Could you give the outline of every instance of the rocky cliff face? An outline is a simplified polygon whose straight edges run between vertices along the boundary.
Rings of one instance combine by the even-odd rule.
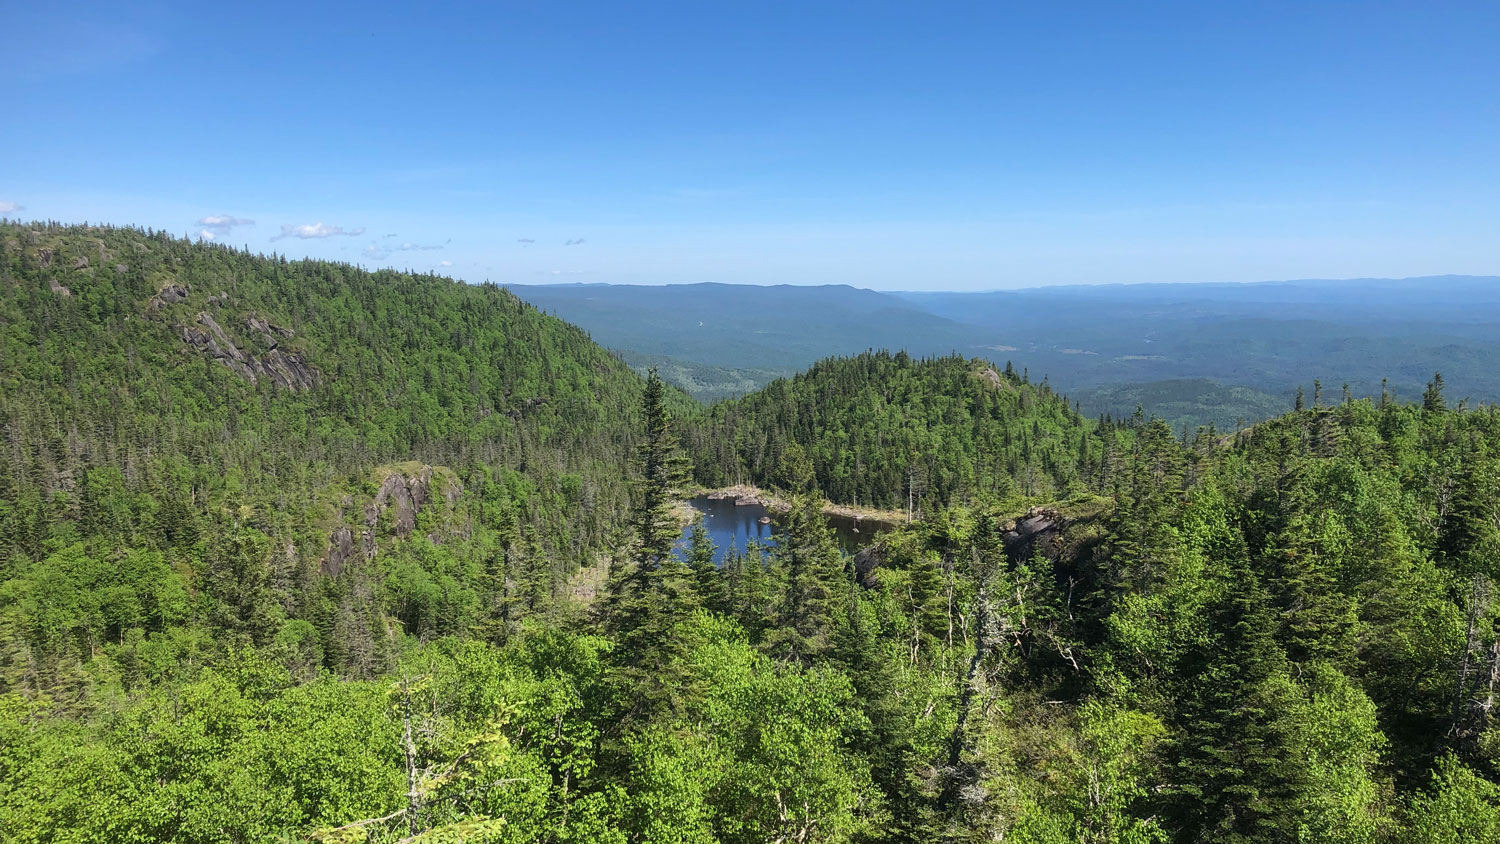
[[[347,526],[341,526],[330,535],[329,548],[320,566],[322,573],[331,577],[336,577],[343,572],[346,563],[355,557],[354,533],[352,529]]]
[[[321,566],[324,574],[336,577],[354,560],[371,558],[377,553],[377,541],[383,518],[389,513],[390,535],[406,540],[415,530],[418,516],[435,505],[452,511],[462,495],[462,485],[450,470],[421,464],[404,464],[383,477],[374,496],[363,508],[361,524],[358,528],[343,524],[329,535],[329,546]],[[444,538],[442,532],[434,532],[426,538],[440,545]],[[355,502],[346,499],[343,506],[346,512]]]
[[[398,537],[406,539],[415,528],[416,516],[429,502],[432,473],[432,467],[424,466],[409,478],[399,473],[391,473],[382,483],[374,499],[366,508],[366,526],[373,529],[382,513],[394,509],[393,530]]]
[[[191,322],[183,321],[182,309],[173,307],[192,302],[194,295],[190,287],[175,280],[167,280],[144,304],[144,316],[159,318],[177,314],[176,331],[184,343],[223,364],[252,383],[267,377],[278,387],[294,391],[311,389],[318,384],[319,374],[300,350],[283,346],[284,341],[294,338],[292,329],[276,326],[253,312],[237,319],[226,317],[224,321],[235,329],[228,329],[206,309],[198,312]],[[228,305],[231,299],[226,291],[206,296],[199,306],[205,308]]]
[[[269,378],[279,387],[296,391],[314,388],[319,374],[306,360],[300,351],[280,348],[280,339],[293,337],[291,330],[276,327],[253,315],[244,319],[245,328],[262,336],[269,347],[264,353],[255,356],[239,346],[207,311],[200,311],[194,325],[179,326],[181,337],[188,344],[219,361],[252,383],[263,377]],[[175,291],[172,286],[165,291]]]

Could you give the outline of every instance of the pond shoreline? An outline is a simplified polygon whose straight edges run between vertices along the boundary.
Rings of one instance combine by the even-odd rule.
[[[712,500],[734,500],[738,503],[756,504],[781,514],[791,509],[791,504],[774,493],[746,484],[739,484],[719,489],[701,489],[697,493]],[[892,528],[905,522],[904,512],[837,504],[825,499],[821,512],[826,516],[834,516],[850,520],[856,523],[870,523]]]
[[[775,496],[756,494],[744,487],[700,493],[684,503],[685,507],[697,512],[698,519],[715,549],[714,562],[721,565],[727,553],[747,554],[752,543],[759,543],[763,549],[775,548],[779,536],[786,527],[784,515],[789,503]],[[845,554],[854,554],[875,541],[879,535],[893,528],[890,523],[872,518],[852,518],[830,508],[819,514],[819,519],[827,525],[828,535]],[[678,543],[680,556],[691,542],[693,527],[685,524]]]

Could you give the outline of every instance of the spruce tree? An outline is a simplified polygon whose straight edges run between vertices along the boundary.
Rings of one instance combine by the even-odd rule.
[[[1443,412],[1447,409],[1445,400],[1443,396],[1444,382],[1440,373],[1435,372],[1433,378],[1427,385],[1423,395],[1423,409],[1430,412]]]
[[[687,564],[695,592],[704,608],[714,612],[722,613],[726,611],[726,593],[724,577],[714,563],[716,548],[701,518],[697,518],[692,525],[687,552]]]
[[[636,451],[639,474],[633,485],[632,524],[635,542],[631,554],[612,569],[605,609],[604,629],[616,639],[615,661],[623,668],[620,678],[639,702],[650,703],[664,691],[661,670],[678,651],[672,629],[698,605],[687,567],[672,552],[682,530],[676,508],[689,482],[689,464],[679,449],[670,414],[665,406],[665,386],[652,368],[642,398],[645,437]]]
[[[1205,642],[1184,664],[1188,693],[1181,703],[1180,737],[1177,742],[1176,783],[1169,791],[1171,820],[1187,840],[1239,842],[1295,840],[1296,825],[1292,805],[1302,787],[1296,726],[1288,722],[1295,694],[1287,677],[1287,658],[1275,635],[1277,623],[1270,596],[1244,559],[1228,560],[1222,596],[1208,611],[1213,640]]]
[[[835,603],[842,581],[843,563],[841,553],[821,512],[821,496],[814,492],[796,496],[786,520],[786,526],[771,555],[778,589],[778,597],[773,616],[773,627],[767,637],[767,648],[775,658],[807,664],[821,656],[829,647],[835,628]]]

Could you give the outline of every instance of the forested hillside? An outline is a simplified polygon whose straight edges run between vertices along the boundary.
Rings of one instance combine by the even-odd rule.
[[[742,482],[780,486],[790,463],[809,459],[818,488],[835,501],[904,510],[908,503],[991,502],[1060,497],[1099,482],[1117,439],[1112,425],[1099,429],[1045,383],[1035,384],[1008,367],[1002,372],[986,362],[957,356],[918,360],[904,353],[869,352],[855,357],[823,360],[795,378],[778,380],[748,397],[716,405],[694,427],[692,440],[700,479],[710,487]]]
[[[37,692],[77,681],[81,661],[107,647],[135,655],[132,632],[190,651],[202,645],[184,630],[260,645],[289,635],[328,668],[368,674],[384,671],[394,660],[387,617],[398,619],[411,634],[464,631],[502,605],[548,603],[574,569],[604,549],[627,505],[624,477],[641,380],[578,330],[534,310],[499,288],[389,272],[372,274],[346,265],[265,258],[132,228],[0,226],[0,421],[6,433],[0,479],[0,575],[13,581],[0,605],[4,618],[0,683]],[[487,593],[482,577],[506,584],[503,596]],[[407,541],[431,533],[436,544]]]
[[[1494,707],[1500,655],[1494,585],[1500,566],[1496,494],[1500,416],[1492,410],[1457,412],[1447,407],[1437,380],[1420,406],[1362,401],[1302,410],[1223,441],[1203,436],[1185,445],[1161,421],[1138,426],[1127,459],[1101,490],[1109,499],[1068,502],[997,520],[983,511],[956,509],[886,537],[864,564],[886,604],[879,639],[908,639],[909,663],[951,683],[937,695],[942,738],[925,750],[932,839],[1033,841],[1480,842],[1500,840],[1500,795]]]
[[[643,382],[584,335],[490,286],[255,256],[132,229],[8,225],[0,230],[0,414],[6,437],[0,499],[0,840],[22,842],[984,842],[1125,844],[1239,841],[1441,844],[1500,841],[1500,736],[1493,718],[1500,667],[1500,412],[1449,406],[1435,377],[1421,404],[1315,397],[1301,409],[1234,434],[1181,437],[1159,419],[1085,420],[1046,384],[961,357],[918,360],[879,352],[825,363],[703,417],[654,375]],[[778,538],[714,565],[705,529],[675,550],[694,471],[700,484],[752,479],[787,491]],[[910,491],[918,518],[852,557],[841,553],[820,513],[824,498],[904,507]]]

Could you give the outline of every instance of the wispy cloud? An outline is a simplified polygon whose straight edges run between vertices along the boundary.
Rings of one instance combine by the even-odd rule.
[[[439,262],[439,266],[444,267],[450,267],[453,265],[451,260],[443,260]]]
[[[535,243],[535,239],[531,238],[521,238],[516,241],[523,246],[529,246]]]
[[[7,215],[19,212],[25,210],[25,207],[13,201],[0,201],[0,215]]]
[[[232,215],[208,215],[197,220],[197,224],[203,227],[199,234],[200,239],[212,241],[218,237],[228,235],[235,227],[254,226],[256,221],[250,219],[236,217]]]
[[[587,241],[583,238],[578,238],[574,239],[570,239],[565,242],[564,246],[572,246],[584,244]]]
[[[270,240],[274,241],[291,237],[302,239],[319,239],[337,236],[360,236],[367,230],[363,227],[346,230],[340,226],[332,226],[321,222],[300,225],[292,224],[281,224],[281,233]]]
[[[451,244],[451,238],[443,244],[431,245],[424,245],[411,242],[405,242],[398,246],[378,244],[371,244],[364,249],[362,254],[366,257],[378,260],[383,260],[395,252],[408,251],[423,251],[440,250]]]

